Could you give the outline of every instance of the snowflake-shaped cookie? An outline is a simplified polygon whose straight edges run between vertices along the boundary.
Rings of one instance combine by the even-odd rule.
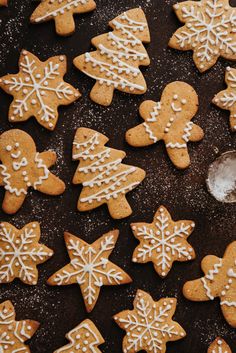
[[[20,122],[28,120],[31,116],[35,116],[39,124],[50,130],[54,130],[58,119],[58,106],[63,105],[68,105],[73,102],[81,96],[79,91],[63,80],[67,67],[66,57],[64,55],[52,57],[44,62],[40,61],[35,55],[23,49],[19,61],[19,73],[15,74],[11,74],[1,77],[0,82],[0,87],[9,94],[11,94],[14,98],[9,110],[9,122]]]
[[[11,224],[3,221],[0,225],[0,283],[7,283],[12,282],[15,278],[19,278],[23,282],[27,284],[33,285],[37,284],[38,278],[38,271],[36,266],[48,260],[53,255],[53,251],[44,245],[38,243],[40,236],[40,226],[38,222],[33,222],[28,224],[21,229],[17,229]]]
[[[204,72],[214,65],[220,56],[224,57],[225,59],[236,60],[236,9],[229,5],[229,0],[203,0],[199,1],[185,1],[174,5],[174,9],[179,20],[186,24],[176,31],[170,40],[169,45],[170,47],[181,50],[194,50],[193,59],[200,72]]]
[[[222,312],[226,320],[232,327],[236,328],[236,241],[233,241],[226,249],[223,258],[212,255],[205,256],[201,263],[201,268],[205,275],[202,277],[195,280],[186,282],[183,288],[183,293],[186,298],[193,301],[206,301],[213,300],[218,297],[220,298],[220,303]]]
[[[18,353],[16,352],[24,353],[30,353],[30,350],[28,346],[23,343],[28,340],[32,337],[39,326],[38,322],[31,320],[15,321],[15,311],[13,306],[10,301],[6,301],[0,304],[0,353]]]
[[[215,104],[219,107],[223,109],[231,111],[230,112],[230,126],[232,130],[232,131],[236,131],[236,69],[229,67],[227,67],[225,76],[225,80],[228,87],[225,90],[221,91],[214,97],[213,102]]]
[[[66,337],[70,342],[69,344],[55,351],[54,353],[71,353],[76,352],[81,353],[79,352],[94,353],[101,353],[98,346],[104,343],[104,340],[100,333],[94,324],[90,319],[85,320],[66,335]]]
[[[114,319],[119,326],[127,332],[127,333],[123,341],[123,353],[134,353],[143,350],[149,353],[165,353],[166,349],[166,343],[169,341],[175,341],[183,338],[186,334],[182,327],[176,322],[171,319],[175,312],[177,302],[175,298],[162,298],[156,303],[148,293],[138,290],[134,302],[134,309],[123,311],[113,317]]]
[[[65,233],[65,241],[69,255],[71,260],[69,264],[62,268],[49,278],[48,284],[53,285],[67,285],[75,283],[79,284],[81,289],[87,311],[90,312],[94,308],[100,292],[100,288],[104,285],[116,285],[125,284],[131,282],[130,277],[120,268],[109,260],[108,258],[115,246],[119,232],[115,230],[105,234],[92,244],[88,244],[84,241],[69,233]]]
[[[72,34],[75,30],[75,22],[73,16],[75,14],[90,12],[96,8],[96,4],[94,0],[41,0],[41,2],[35,10],[31,16],[30,21],[33,23],[40,23],[54,19],[56,27],[56,31],[58,35],[66,36]]]
[[[194,222],[187,220],[173,221],[169,213],[165,207],[161,206],[157,211],[155,215],[152,223],[133,223],[131,225],[134,236],[141,242],[136,248],[133,254],[133,262],[145,263],[151,261],[153,262],[156,272],[162,277],[166,277],[170,270],[174,261],[188,261],[195,258],[195,254],[194,250],[186,240],[193,230],[195,226]]]
[[[218,337],[215,340],[210,346],[207,352],[208,353],[232,353],[231,349],[230,348],[226,342],[222,339]]]

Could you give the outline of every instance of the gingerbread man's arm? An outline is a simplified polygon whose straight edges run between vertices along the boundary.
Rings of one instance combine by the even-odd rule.
[[[15,214],[20,208],[25,200],[26,194],[22,193],[18,196],[14,193],[7,191],[6,190],[2,206],[4,212],[8,214]]]
[[[37,185],[37,190],[45,194],[54,196],[59,195],[61,195],[65,190],[65,185],[63,181],[58,178],[58,177],[51,173],[49,173],[48,178],[45,180],[39,185]]]
[[[193,124],[192,127],[192,129],[190,133],[189,140],[189,141],[196,142],[202,140],[204,136],[204,132],[202,128],[199,126],[195,124]]]
[[[46,151],[44,152],[43,152],[39,154],[39,158],[43,160],[44,163],[47,167],[48,168],[55,164],[56,162],[57,157],[55,152],[53,151]]]

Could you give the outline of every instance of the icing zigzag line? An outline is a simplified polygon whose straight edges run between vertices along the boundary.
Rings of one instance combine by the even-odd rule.
[[[222,259],[220,259],[219,263],[218,263],[214,265],[213,270],[209,270],[208,274],[206,276],[207,279],[212,280],[214,279],[214,275],[218,273],[219,272],[218,269],[222,267]]]
[[[44,171],[44,175],[39,177],[39,178],[36,182],[35,181],[33,185],[34,189],[37,189],[37,185],[41,185],[43,181],[44,180],[48,179],[49,174],[49,170],[47,168],[43,163],[43,160],[39,158],[38,157],[39,153],[37,152],[35,156],[35,162],[37,163],[37,167],[40,168],[42,168]]]
[[[11,193],[15,193],[17,195],[15,196],[20,196],[22,193],[26,195],[27,194],[26,190],[22,188],[18,190],[17,188],[12,188],[10,183],[9,180],[11,177],[11,176],[8,172],[7,174],[7,170],[6,166],[1,164],[0,166],[3,170],[1,171],[1,175],[4,176],[3,181],[4,184],[5,182],[4,188]]]
[[[149,136],[150,139],[154,141],[155,144],[158,140],[154,135],[152,131],[147,123],[144,123],[144,126],[146,130],[146,132]]]

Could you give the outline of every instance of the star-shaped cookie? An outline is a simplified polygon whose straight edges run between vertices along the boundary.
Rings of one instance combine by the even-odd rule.
[[[11,224],[3,221],[0,225],[0,283],[7,283],[12,282],[15,278],[19,278],[23,282],[27,284],[33,285],[37,284],[38,278],[38,271],[36,266],[48,260],[53,255],[53,251],[44,245],[38,243],[40,236],[40,226],[38,222],[32,222],[26,225],[21,229],[17,229]]]
[[[10,301],[6,301],[0,304],[0,349],[1,353],[14,353],[19,352],[26,353],[30,353],[29,346],[25,345],[25,341],[29,340],[34,334],[39,327],[39,323],[35,321],[31,320],[27,320],[17,321],[15,319],[15,311],[13,306]]]
[[[184,25],[176,31],[170,40],[169,45],[170,47],[181,50],[193,50],[193,59],[199,71],[203,72],[212,67],[220,56],[229,60],[236,60],[236,8],[231,7],[228,0],[203,0],[199,1],[186,1],[175,4],[174,9],[178,18]]]
[[[222,109],[229,110],[230,112],[230,126],[232,131],[236,131],[236,69],[229,67],[227,67],[225,77],[225,81],[228,87],[225,90],[221,91],[214,97],[213,102],[215,104]]]
[[[64,55],[52,57],[44,62],[41,61],[34,55],[24,49],[21,53],[19,61],[19,72],[16,74],[9,74],[0,78],[0,87],[6,92],[14,97],[9,109],[9,122],[20,122],[28,120],[32,116],[34,116],[40,125],[50,130],[54,130],[58,119],[58,107],[61,105],[68,105],[73,102],[81,96],[80,92],[72,86],[64,81],[63,78],[67,69],[67,61]]]
[[[47,21],[54,19],[56,28],[56,31],[58,35],[66,36],[72,34],[75,30],[75,22],[73,16],[75,14],[90,12],[96,8],[96,4],[94,0],[41,0],[41,2],[32,14],[30,19],[31,23],[39,23]]]
[[[152,298],[149,294],[141,290],[138,290],[134,301],[134,310],[125,310],[114,316],[114,319],[119,326],[126,331],[126,335],[123,341],[123,353],[134,353],[143,350],[149,353],[166,353],[166,343],[169,341],[175,341],[185,337],[186,334],[182,327],[176,322],[171,319],[174,314],[176,309],[177,301],[175,298],[163,298],[156,302]]]
[[[195,258],[195,254],[194,250],[187,241],[188,236],[191,234],[195,226],[194,222],[190,220],[173,221],[170,214],[164,206],[160,206],[155,215],[152,223],[133,223],[131,226],[134,236],[141,242],[136,248],[133,254],[133,262],[144,263],[151,261],[152,262],[157,273],[162,277],[166,277],[170,270],[174,261],[188,261]]]
[[[213,300],[218,297],[220,298],[221,309],[226,320],[231,326],[236,328],[236,241],[233,241],[227,248],[222,259],[212,255],[204,257],[201,264],[201,268],[205,275],[204,277],[191,281],[186,282],[183,288],[183,293],[186,298],[193,301],[206,301]]]
[[[88,312],[92,311],[97,301],[100,292],[100,288],[104,285],[117,285],[131,283],[131,278],[123,270],[109,260],[108,259],[115,246],[119,232],[118,230],[114,230],[105,234],[94,242],[93,244],[89,244],[77,237],[67,232],[64,234],[66,246],[70,257],[70,263],[62,268],[49,278],[48,284],[53,285],[67,285],[75,283],[79,284],[80,286],[86,308]]]
[[[76,352],[97,353],[101,353],[98,346],[104,343],[104,339],[94,324],[90,319],[85,320],[66,335],[66,337],[70,342],[69,344],[55,351],[54,353],[71,353]]]
[[[219,337],[215,339],[215,340],[210,346],[207,352],[208,353],[232,353],[231,349],[225,341]]]

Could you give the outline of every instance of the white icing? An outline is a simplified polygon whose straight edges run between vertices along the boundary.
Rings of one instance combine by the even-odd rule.
[[[149,260],[154,262],[156,266],[160,267],[161,273],[162,276],[166,276],[172,266],[173,256],[186,261],[190,260],[192,257],[192,249],[188,243],[183,244],[183,239],[185,239],[191,234],[194,224],[190,225],[186,225],[183,221],[179,226],[174,225],[172,230],[170,227],[170,220],[166,209],[162,208],[155,219],[155,229],[147,224],[141,227],[135,228],[134,232],[143,244],[138,246],[138,251],[137,258],[134,259],[134,262],[140,260],[141,262]]]
[[[15,196],[20,196],[22,194],[27,194],[27,192],[24,188],[18,189],[16,187],[12,187],[11,184],[10,180],[11,176],[7,171],[7,167],[5,165],[1,164],[0,165],[1,170],[1,174],[3,177],[3,181],[5,190],[11,192],[9,193],[14,193],[17,195]]]
[[[146,132],[149,136],[149,138],[154,142],[152,143],[156,143],[158,140],[154,134],[153,133],[149,124],[145,123],[143,123],[143,125],[145,128]]]
[[[226,295],[227,297],[228,291],[232,288],[233,280],[235,286],[236,274],[236,267],[235,270],[232,268],[230,268],[227,273],[228,278],[228,282],[225,286],[221,294],[221,305],[225,305],[229,307],[235,307],[236,309],[236,300],[229,300],[229,298],[225,299]],[[236,262],[235,260],[235,264],[236,266]],[[232,299],[236,299],[236,297]],[[232,296],[232,293],[231,294]]]
[[[175,112],[181,112],[182,110],[182,108],[180,107],[175,106],[175,103],[173,102],[172,101],[171,106],[172,110]]]
[[[82,293],[85,301],[91,306],[96,300],[96,292],[95,288],[103,286],[105,279],[110,284],[120,284],[123,278],[122,272],[113,267],[111,262],[107,259],[109,250],[109,253],[115,246],[114,235],[107,235],[104,240],[101,241],[99,250],[95,250],[92,245],[85,246],[78,241],[70,240],[67,246],[69,252],[73,253],[73,259],[70,261],[73,268],[70,272],[65,269],[60,270],[54,277],[54,282],[58,285],[68,284],[72,279],[76,279],[76,282],[81,285],[83,284]]]
[[[88,0],[50,0],[51,5],[52,4],[56,3],[58,4],[57,8],[56,8],[52,11],[47,12],[45,15],[37,17],[34,21],[37,23],[38,22],[44,21],[48,19],[50,19],[54,17],[60,16],[64,14],[68,11],[76,11],[76,9],[78,6],[85,5],[87,4]]]
[[[199,66],[201,69],[209,67],[209,62],[215,60],[215,56],[219,56],[222,53],[234,55],[236,52],[236,43],[234,34],[236,27],[236,13],[234,9],[230,7],[228,10],[225,9],[222,0],[210,0],[203,2],[203,1],[181,7],[182,18],[187,24],[187,31],[184,26],[182,30],[175,34],[177,41],[181,48],[192,46],[193,50],[196,50],[196,55],[200,62]]]
[[[39,176],[38,180],[33,184],[33,188],[36,190],[38,185],[42,185],[43,181],[48,179],[50,172],[47,167],[43,162],[43,160],[39,158],[39,154],[38,151],[35,155],[35,159],[34,160],[38,169],[42,169],[43,171],[43,175],[41,176]]]
[[[32,108],[32,105],[37,105],[33,113],[37,118],[38,116],[42,122],[47,122],[49,127],[55,126],[55,118],[57,114],[57,111],[46,103],[44,98],[46,94],[51,94],[55,95],[57,99],[61,100],[64,99],[69,100],[73,94],[71,87],[64,82],[59,82],[54,88],[54,81],[60,76],[59,67],[60,69],[60,64],[49,61],[47,65],[44,69],[42,77],[41,74],[37,74],[39,71],[39,67],[35,64],[35,60],[32,59],[30,53],[23,52],[23,60],[20,64],[21,71],[23,72],[24,78],[13,76],[9,79],[2,80],[3,85],[9,86],[10,93],[11,91],[14,96],[21,90],[23,98],[14,100],[13,105],[13,115],[9,118],[14,121],[16,118],[23,118],[24,114]]]
[[[161,102],[157,102],[155,106],[154,105],[153,110],[154,111],[150,112],[150,115],[151,117],[147,119],[147,122],[156,122],[161,110]]]
[[[135,309],[124,316],[122,314],[114,319],[121,324],[127,332],[127,345],[124,351],[125,353],[132,352],[137,352],[148,347],[148,351],[157,353],[161,352],[162,348],[168,340],[177,340],[184,336],[181,326],[177,329],[171,319],[173,311],[173,300],[167,298],[164,303],[158,302],[156,303],[146,298],[141,294],[137,294],[135,301]]]
[[[100,43],[97,49],[98,49],[100,57],[106,56],[112,63],[103,60],[99,60],[94,57],[93,54],[85,53],[85,63],[91,63],[93,68],[99,67],[100,72],[106,74],[106,77],[100,77],[85,70],[81,70],[86,74],[97,81],[101,84],[105,84],[108,86],[114,86],[114,88],[123,89],[128,88],[131,92],[135,90],[144,91],[146,87],[132,82],[129,76],[136,77],[141,73],[135,62],[138,61],[142,61],[148,58],[146,51],[140,51],[135,47],[139,47],[143,44],[135,34],[136,31],[142,31],[147,28],[147,24],[135,21],[128,17],[127,13],[125,13],[119,17],[119,21],[113,19],[112,23],[115,27],[114,32],[110,32],[107,34],[107,38],[111,43],[114,49],[109,48]],[[126,61],[133,60],[134,64],[132,66]],[[120,75],[126,75],[124,77]]]
[[[213,269],[209,270],[205,277],[202,277],[201,280],[203,284],[205,291],[206,289],[206,294],[209,299],[212,300],[214,299],[214,297],[211,293],[211,290],[208,284],[208,280],[209,281],[211,282],[215,278],[213,277],[219,273],[219,269],[223,266],[222,259],[220,259],[218,263],[214,264]]]
[[[86,141],[81,143],[75,141],[74,145],[79,152],[73,154],[73,159],[80,159],[81,161],[80,167],[78,168],[78,172],[85,174],[91,173],[88,176],[88,180],[82,183],[83,186],[91,188],[91,194],[84,198],[80,198],[80,202],[85,203],[91,203],[95,201],[99,202],[117,198],[119,194],[123,194],[132,189],[140,182],[133,182],[123,186],[121,185],[128,182],[128,178],[138,169],[128,165],[125,170],[120,171],[119,166],[121,165],[122,159],[119,158],[114,160],[111,154],[111,149],[106,147],[100,152],[96,154],[96,147],[99,143],[99,136],[96,132],[91,138]],[[97,186],[101,189],[94,193],[93,191],[93,186]],[[89,159],[89,164],[86,163],[83,167],[83,161],[87,162]],[[107,159],[107,163],[103,162]]]

